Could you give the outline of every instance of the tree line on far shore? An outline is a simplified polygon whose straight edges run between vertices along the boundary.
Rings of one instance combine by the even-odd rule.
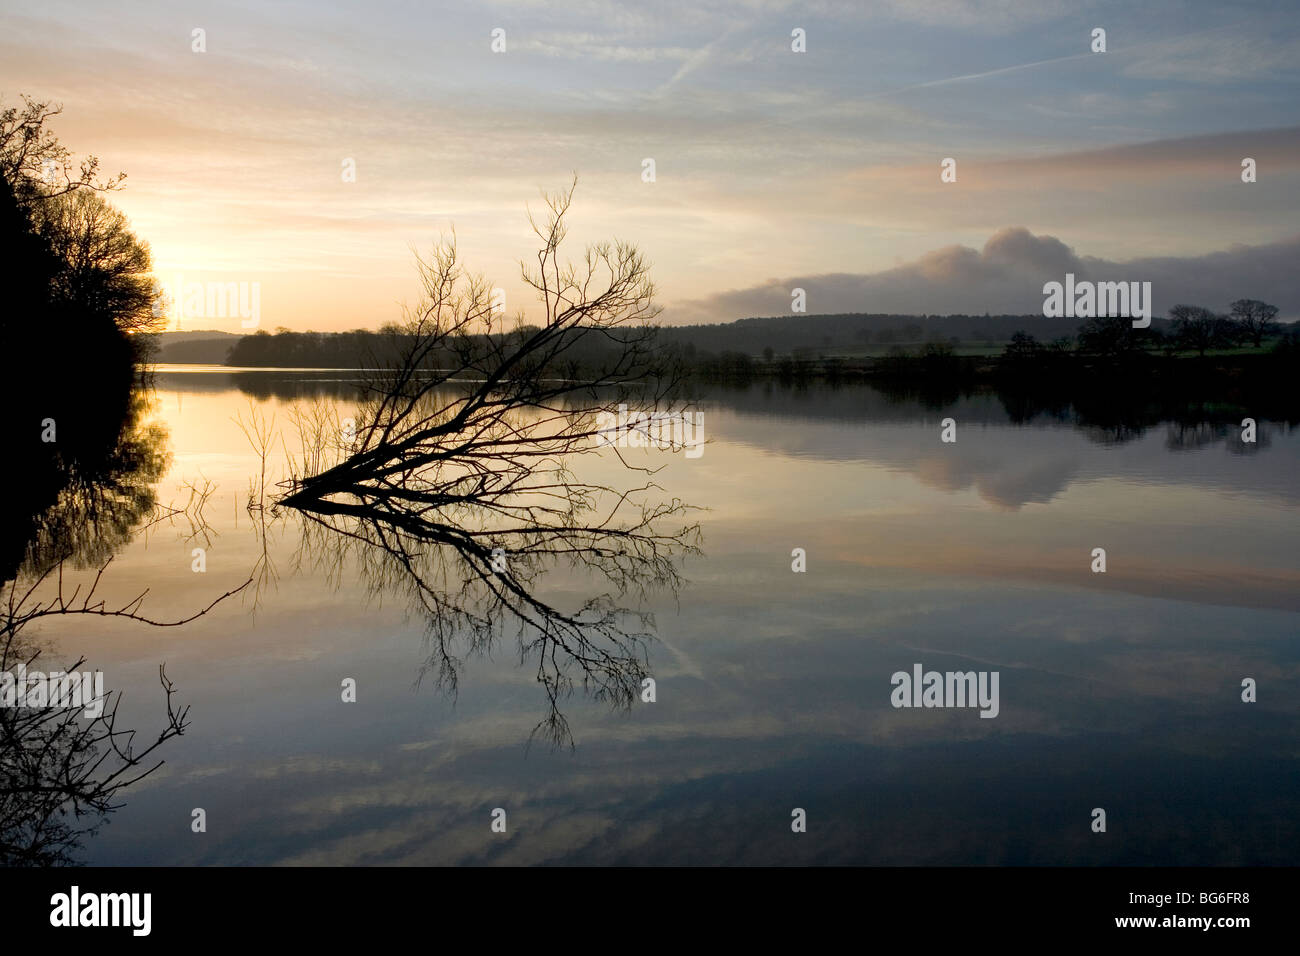
[[[899,369],[915,359],[934,361],[980,349],[982,343],[944,334],[979,317],[964,316],[821,316],[799,317],[810,324],[804,342],[780,354],[770,346],[757,346],[759,322],[774,322],[780,339],[786,340],[786,316],[771,320],[746,320],[713,327],[663,327],[659,338],[665,348],[674,349],[683,365],[706,377],[734,378],[770,371],[860,365]],[[1027,330],[1048,330],[1049,334],[1070,327],[1035,316],[984,317],[984,325],[1001,327],[1001,342],[983,341],[984,357],[1011,369],[1050,364],[1063,356],[1091,359],[1120,359],[1142,354],[1203,356],[1220,349],[1294,348],[1295,329],[1277,322],[1278,308],[1257,299],[1234,300],[1228,312],[1221,314],[1205,307],[1179,304],[1169,310],[1169,319],[1155,319],[1149,328],[1136,329],[1128,317],[1091,318],[1074,327],[1072,332],[1043,339]],[[335,333],[281,329],[273,333],[262,331],[238,339],[226,352],[225,365],[240,367],[367,368],[385,364],[402,346],[400,330],[389,324],[377,331],[357,330]],[[874,352],[844,343],[847,334],[850,343],[872,338],[879,344]],[[716,350],[700,348],[698,332],[706,328]],[[597,356],[574,355],[575,367]],[[988,347],[1005,343],[1000,357]],[[837,318],[845,320],[831,324],[816,321]],[[833,327],[838,335],[820,334]],[[853,323],[853,319],[877,321]]]
[[[1164,327],[1134,328],[1130,319],[1121,317],[1090,318],[1081,325],[1076,340],[1064,339],[1044,344],[1024,330],[1017,330],[1004,351],[1004,357],[1011,360],[1034,358],[1046,351],[1076,351],[1095,356],[1114,356],[1152,350],[1171,356],[1186,352],[1204,356],[1208,351],[1243,347],[1262,348],[1265,341],[1277,335],[1281,327],[1277,321],[1278,307],[1256,299],[1239,299],[1232,302],[1229,313],[1221,314],[1201,306],[1178,304],[1169,310],[1169,321]]]

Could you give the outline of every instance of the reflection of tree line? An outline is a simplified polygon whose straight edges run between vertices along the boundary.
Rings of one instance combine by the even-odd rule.
[[[1103,387],[1082,392],[1045,383],[967,383],[916,381],[829,382],[814,379],[797,386],[769,379],[744,383],[689,383],[680,394],[710,407],[750,414],[847,423],[907,423],[925,413],[941,411],[958,414],[963,422],[991,424],[1025,424],[1035,421],[1050,421],[1135,435],[1166,422],[1212,423],[1226,427],[1246,416],[1295,424],[1299,411],[1288,394],[1261,394],[1246,381],[1219,381],[1210,388],[1169,391],[1138,381],[1111,380]],[[303,375],[250,372],[226,375],[163,373],[158,381],[189,391],[207,386],[214,391],[228,391],[233,387],[256,400],[304,401],[325,398],[347,401],[355,398],[359,382],[348,380],[326,381]]]
[[[742,385],[696,385],[689,394],[713,408],[806,421],[849,423],[907,424],[943,411],[965,424],[1016,425],[1049,422],[1076,428],[1095,441],[1111,445],[1136,439],[1151,429],[1166,426],[1181,434],[1193,431],[1227,440],[1240,436],[1242,418],[1251,417],[1260,423],[1257,444],[1233,449],[1244,455],[1268,446],[1268,429],[1294,427],[1300,415],[1291,396],[1249,389],[1245,383],[1222,382],[1210,392],[1163,390],[1159,383],[1102,380],[1089,389],[1026,385],[1011,381],[967,384],[921,381],[874,381],[870,384],[813,382],[803,386],[786,386],[770,381]],[[1187,447],[1188,439],[1171,440],[1171,447]]]
[[[1249,453],[1267,447],[1267,428],[1261,425],[1255,444],[1240,442],[1242,421],[1247,418],[1273,423],[1270,427],[1292,427],[1300,418],[1295,392],[1283,386],[1281,380],[1253,379],[1249,376],[1129,377],[1108,377],[1094,373],[1091,386],[1065,378],[1055,381],[1000,381],[995,390],[1013,424],[1026,424],[1036,420],[1052,420],[1076,426],[1093,440],[1113,445],[1139,438],[1149,429],[1165,425],[1179,434],[1195,432],[1220,436],[1241,453]],[[1170,448],[1189,447],[1184,441],[1171,439]]]

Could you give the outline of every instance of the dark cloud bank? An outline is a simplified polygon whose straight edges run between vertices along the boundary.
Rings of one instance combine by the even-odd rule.
[[[1120,262],[1076,254],[1055,236],[1036,236],[1024,227],[1006,227],[996,232],[981,249],[951,244],[901,266],[870,274],[835,273],[792,277],[681,303],[667,311],[664,319],[675,324],[725,322],[744,317],[791,314],[791,290],[799,286],[807,292],[807,313],[984,314],[1042,314],[1044,284],[1073,273],[1079,281],[1151,281],[1155,316],[1163,315],[1176,303],[1191,303],[1225,311],[1232,300],[1243,297],[1262,299],[1280,307],[1282,319],[1300,319],[1300,235],[1269,244],[1233,246],[1225,250],[1194,257],[1149,257]]]

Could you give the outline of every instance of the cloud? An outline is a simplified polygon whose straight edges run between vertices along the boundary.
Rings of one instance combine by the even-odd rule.
[[[666,311],[664,319],[673,324],[729,321],[744,317],[789,314],[792,288],[805,289],[809,313],[1039,313],[1043,304],[1042,285],[1072,272],[1079,281],[1150,281],[1156,315],[1177,303],[1190,302],[1224,310],[1231,300],[1242,297],[1261,298],[1280,306],[1284,318],[1300,318],[1300,275],[1293,267],[1300,254],[1300,235],[1261,245],[1234,245],[1225,250],[1189,257],[1144,257],[1121,262],[1077,254],[1060,239],[1018,226],[998,229],[980,249],[950,244],[899,266],[874,273],[838,273],[792,276],[681,303]]]
[[[1178,81],[1199,84],[1217,84],[1278,77],[1295,71],[1300,48],[1300,37],[1288,35],[1283,22],[1281,32],[1269,32],[1270,24],[1256,24],[1249,34],[1232,34],[1243,24],[1229,24],[1202,31],[1143,44],[1123,69],[1125,76],[1147,80]]]
[[[1042,21],[1060,17],[1070,11],[1072,5],[1061,0],[1044,0],[1030,4],[1011,3],[1006,0],[888,0],[882,7],[886,16],[931,27],[998,32],[1023,29],[1027,23]]]

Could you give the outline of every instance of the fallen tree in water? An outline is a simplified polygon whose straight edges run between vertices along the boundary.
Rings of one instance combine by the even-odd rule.
[[[667,354],[656,346],[654,290],[643,255],[623,241],[592,245],[579,265],[561,264],[559,253],[573,187],[546,199],[548,215],[530,221],[541,242],[535,265],[521,271],[543,306],[537,322],[508,321],[486,280],[464,273],[453,237],[418,262],[424,297],[392,334],[396,359],[371,371],[355,419],[337,423],[327,415],[299,419],[304,448],[279,505],[293,508],[364,552],[361,561],[381,587],[403,579],[427,616],[433,647],[431,665],[440,683],[454,688],[462,647],[485,649],[508,620],[520,626],[521,656],[534,659],[552,707],[538,728],[557,742],[570,737],[557,703],[578,680],[595,698],[630,705],[647,673],[648,615],[617,605],[617,596],[679,587],[677,559],[696,550],[698,526],[679,521],[688,508],[679,500],[658,501],[651,466],[625,452],[606,434],[610,417],[628,409],[674,411],[677,375]],[[564,612],[538,594],[537,575],[557,561],[594,574],[612,590],[573,612]],[[687,438],[670,430],[652,441],[660,451],[684,451]],[[610,464],[639,475],[636,487],[625,488],[608,478]],[[582,478],[577,465],[587,460],[607,478]]]

